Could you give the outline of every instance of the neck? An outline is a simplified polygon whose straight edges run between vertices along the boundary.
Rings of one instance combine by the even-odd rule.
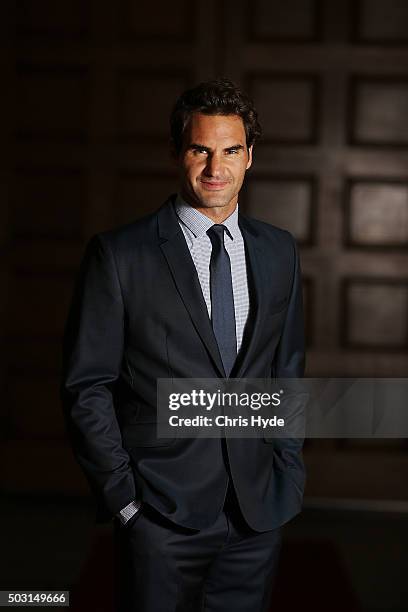
[[[181,195],[185,202],[191,206],[199,212],[205,215],[215,223],[220,224],[224,222],[235,210],[237,206],[237,198],[235,201],[231,202],[224,206],[204,207],[197,203],[191,203],[182,193]]]
[[[232,207],[217,207],[211,208],[201,207],[195,206],[194,208],[209,218],[215,223],[220,224],[224,222],[234,211],[236,207],[236,205]]]

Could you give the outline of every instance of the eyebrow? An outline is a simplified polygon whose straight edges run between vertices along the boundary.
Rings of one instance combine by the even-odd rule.
[[[189,145],[188,149],[191,150],[204,150],[210,153],[212,152],[212,149],[204,145],[197,143],[193,143]],[[239,150],[243,150],[244,146],[241,144],[236,144],[231,146],[224,149],[224,151]]]

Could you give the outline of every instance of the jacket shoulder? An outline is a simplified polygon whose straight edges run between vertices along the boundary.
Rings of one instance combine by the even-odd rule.
[[[155,211],[132,222],[104,231],[99,234],[102,238],[114,245],[126,244],[127,242],[137,240],[138,242],[144,237],[151,235],[151,231],[156,231],[157,225],[157,211]]]
[[[157,220],[158,210],[153,212],[140,218],[135,221],[121,225],[111,229],[102,231],[95,234],[88,240],[88,246],[94,244],[101,245],[106,247],[116,254],[125,253],[130,249],[135,249],[135,247],[143,247],[145,245],[151,245],[154,238],[157,237]]]
[[[267,222],[246,215],[242,215],[244,219],[259,236],[268,241],[273,241],[273,243],[293,249],[296,245],[296,241],[293,235],[287,230]]]

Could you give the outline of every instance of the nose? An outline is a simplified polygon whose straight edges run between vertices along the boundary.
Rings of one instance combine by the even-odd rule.
[[[205,175],[211,177],[216,178],[222,176],[222,161],[220,156],[215,154],[207,156],[207,161],[206,166],[204,171]]]

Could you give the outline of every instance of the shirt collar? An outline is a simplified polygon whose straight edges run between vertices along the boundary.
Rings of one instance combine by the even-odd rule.
[[[174,206],[177,215],[183,224],[193,233],[196,238],[202,237],[214,223],[211,219],[184,201],[182,197],[178,193]],[[235,209],[228,218],[223,221],[223,225],[225,225],[232,239],[240,238],[240,232],[238,222],[238,202]]]

